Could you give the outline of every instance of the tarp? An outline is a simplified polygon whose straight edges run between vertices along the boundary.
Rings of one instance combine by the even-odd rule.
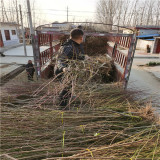
[[[144,38],[155,37],[160,36],[160,34],[151,34],[147,35],[142,35],[136,37],[138,38]]]
[[[154,37],[153,39],[143,39],[149,41],[154,41]]]

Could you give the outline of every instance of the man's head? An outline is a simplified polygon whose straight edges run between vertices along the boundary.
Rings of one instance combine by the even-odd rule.
[[[32,60],[28,60],[28,63],[31,64],[32,64]]]
[[[82,30],[77,28],[72,30],[71,30],[70,34],[70,38],[79,44],[81,44],[83,41],[83,36],[84,34]]]
[[[80,25],[79,24],[77,28],[81,29],[82,31],[82,26]]]

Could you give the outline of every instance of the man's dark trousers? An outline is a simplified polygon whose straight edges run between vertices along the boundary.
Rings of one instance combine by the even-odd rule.
[[[70,81],[69,84],[69,85],[63,88],[64,89],[60,92],[59,96],[60,104],[58,105],[62,106],[66,106],[68,104],[69,100],[71,97],[71,91],[72,85]],[[55,73],[57,77],[61,84],[62,82],[63,84],[64,77],[65,79],[64,75],[63,71],[62,71],[58,69],[56,69]]]

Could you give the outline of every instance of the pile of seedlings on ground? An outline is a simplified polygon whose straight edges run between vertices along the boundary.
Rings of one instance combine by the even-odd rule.
[[[18,82],[11,83],[2,87],[5,91],[3,95],[1,111],[2,115],[1,122],[1,159],[5,159],[9,158],[21,160],[50,159],[136,159],[141,158],[158,159],[160,156],[160,130],[159,119],[154,114],[151,104],[145,104],[141,102],[134,101],[132,97],[134,93],[124,91],[121,87],[121,83],[107,83],[103,81],[104,73],[108,76],[112,68],[110,62],[103,57],[99,58],[94,57],[89,60],[81,62],[70,62],[70,67],[59,82],[57,77],[44,81],[39,81],[39,83],[31,82],[18,84]],[[70,87],[71,97],[67,106],[60,109],[58,97],[60,92],[69,85],[73,85]],[[18,102],[22,100],[26,102],[23,104]]]

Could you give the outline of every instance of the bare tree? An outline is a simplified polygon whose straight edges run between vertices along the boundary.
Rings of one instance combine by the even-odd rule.
[[[134,1],[133,1],[131,10],[130,14],[130,18],[129,16],[127,24],[129,26],[132,26],[133,19],[133,15],[134,16],[136,12],[136,8],[138,0]]]
[[[140,7],[141,12],[140,13],[140,20],[139,24],[142,25],[144,22],[144,16],[146,8],[146,6],[147,2],[146,4],[147,0],[145,0],[142,6],[143,7]]]
[[[156,3],[155,16],[156,17],[155,20],[155,25],[158,25],[156,26],[160,25],[160,0],[157,0]]]
[[[17,0],[15,0],[16,11],[17,21],[17,22],[19,28],[19,18],[18,5]]]
[[[4,2],[5,1],[1,0],[1,5],[2,9],[1,7],[2,11],[2,22],[6,21],[5,20],[5,17],[7,22],[9,21],[7,13],[5,7]]]
[[[117,12],[119,12],[117,11],[121,12],[121,7],[119,7],[119,10],[117,10],[117,8],[122,1],[116,0],[100,0],[98,4],[97,5],[97,17],[100,21],[100,22],[108,24],[109,24],[111,25],[107,27],[108,32],[109,31],[112,29],[112,25],[116,22],[114,21],[117,21]],[[119,22],[120,21],[120,17],[118,17]]]
[[[134,0],[99,0],[99,2],[97,4],[97,20],[104,23],[130,26],[143,25],[159,25],[160,19],[159,21],[160,7],[160,0]],[[111,30],[111,28],[108,29]]]
[[[117,18],[117,24],[120,25],[120,21],[122,16],[121,17],[122,13],[123,2],[124,1],[120,0],[119,1],[117,8],[118,9]]]
[[[23,17],[24,21],[24,25],[27,26],[28,22],[27,17],[27,15],[26,0],[0,0],[0,9],[1,13],[0,14],[0,18],[2,22],[15,22],[19,25],[20,24],[19,20],[20,22],[19,15],[19,11],[18,6],[19,4],[22,5],[22,14],[24,18]],[[34,12],[33,15],[33,19],[35,26],[37,22],[36,13],[35,15],[36,1],[34,0],[32,2],[31,0],[32,11]],[[39,18],[41,18],[40,16]],[[38,20],[39,22],[39,19]]]
[[[33,16],[32,15],[33,23],[33,27],[35,28],[36,23],[35,12],[35,0],[33,0],[32,4],[32,8]]]

